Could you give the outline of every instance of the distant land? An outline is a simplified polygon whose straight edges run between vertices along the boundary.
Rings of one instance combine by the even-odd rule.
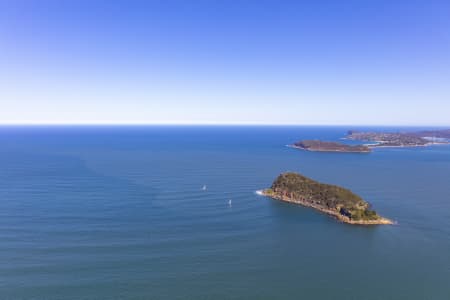
[[[365,201],[360,197],[349,190],[335,185],[321,183],[297,173],[288,172],[278,176],[270,188],[262,191],[263,195],[276,199],[288,202],[294,203],[313,208],[334,217],[343,222],[351,224],[362,225],[393,224],[391,220],[381,217],[371,208],[370,204]]]
[[[431,130],[412,132],[375,132],[377,131],[364,132],[349,130],[343,139],[364,142],[372,142],[370,143],[355,145],[348,145],[340,142],[316,140],[302,140],[294,143],[288,146],[293,148],[310,151],[325,152],[361,153],[370,153],[372,148],[383,147],[415,147],[431,145],[450,144],[450,129],[446,129],[444,130]]]
[[[450,134],[450,130],[446,129],[447,130],[442,130],[411,132],[400,132],[396,133],[382,132],[362,132],[350,130],[345,138],[351,140],[375,142],[376,144],[366,145],[370,147],[409,147],[424,146],[434,144],[449,144]]]
[[[443,130],[429,130],[416,132],[408,133],[411,135],[416,135],[422,137],[433,138],[437,138],[450,139],[450,129],[445,129]]]
[[[349,131],[348,136],[347,134],[346,139],[352,140],[376,142],[377,143],[369,146],[373,147],[388,146],[394,147],[417,146],[422,146],[426,145],[430,143],[428,140],[416,135],[400,133],[369,132],[361,132]]]
[[[309,151],[330,152],[339,152],[362,153],[367,153],[372,151],[368,146],[364,145],[347,145],[342,143],[325,141],[315,140],[302,140],[291,145],[291,147]]]

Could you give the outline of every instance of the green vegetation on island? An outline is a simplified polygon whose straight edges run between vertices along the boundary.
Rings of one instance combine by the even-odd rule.
[[[360,153],[364,153],[371,152],[370,148],[364,145],[347,145],[342,143],[325,141],[315,140],[304,140],[296,142],[291,146],[295,148],[311,151],[328,152],[343,152]]]
[[[288,172],[279,175],[270,188],[263,191],[263,194],[272,198],[289,202],[295,203],[314,208],[318,210],[333,216],[346,223],[367,225],[374,224],[392,224],[392,221],[379,216],[375,211],[371,209],[370,204],[366,202],[360,197],[349,190],[335,185],[324,184],[311,179],[297,173]]]

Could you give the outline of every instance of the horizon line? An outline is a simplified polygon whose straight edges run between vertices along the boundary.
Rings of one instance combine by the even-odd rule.
[[[293,126],[312,126],[325,127],[329,126],[338,127],[367,126],[392,127],[450,127],[450,124],[446,125],[440,124],[331,124],[309,123],[238,123],[0,123],[0,127],[17,126],[30,127],[49,126],[47,127],[77,126],[81,127],[92,126],[112,126],[153,126],[256,126],[265,126],[284,127]]]

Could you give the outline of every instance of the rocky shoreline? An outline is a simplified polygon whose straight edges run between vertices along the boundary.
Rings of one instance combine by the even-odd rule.
[[[329,215],[333,217],[342,222],[355,225],[391,225],[396,224],[392,220],[385,218],[381,217],[376,220],[353,220],[350,218],[341,214],[337,211],[326,209],[320,206],[313,204],[309,202],[297,199],[293,199],[289,197],[276,194],[267,189],[256,192],[259,193],[258,194],[269,197],[273,199],[301,205],[307,207],[313,208],[321,212]]]

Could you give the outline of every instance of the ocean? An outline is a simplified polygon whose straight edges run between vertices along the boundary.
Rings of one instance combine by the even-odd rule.
[[[450,145],[413,148],[380,148],[369,154],[308,152],[286,147],[289,143],[302,139],[340,140],[348,129],[380,129],[355,127],[231,126],[2,126],[0,130],[0,299],[369,299],[450,299]],[[397,222],[394,226],[359,226],[344,224],[315,210],[258,196],[255,191],[269,187],[276,176],[285,171],[296,171],[319,181],[347,187],[371,203],[378,213]],[[380,130],[411,130],[415,128],[384,128]]]

